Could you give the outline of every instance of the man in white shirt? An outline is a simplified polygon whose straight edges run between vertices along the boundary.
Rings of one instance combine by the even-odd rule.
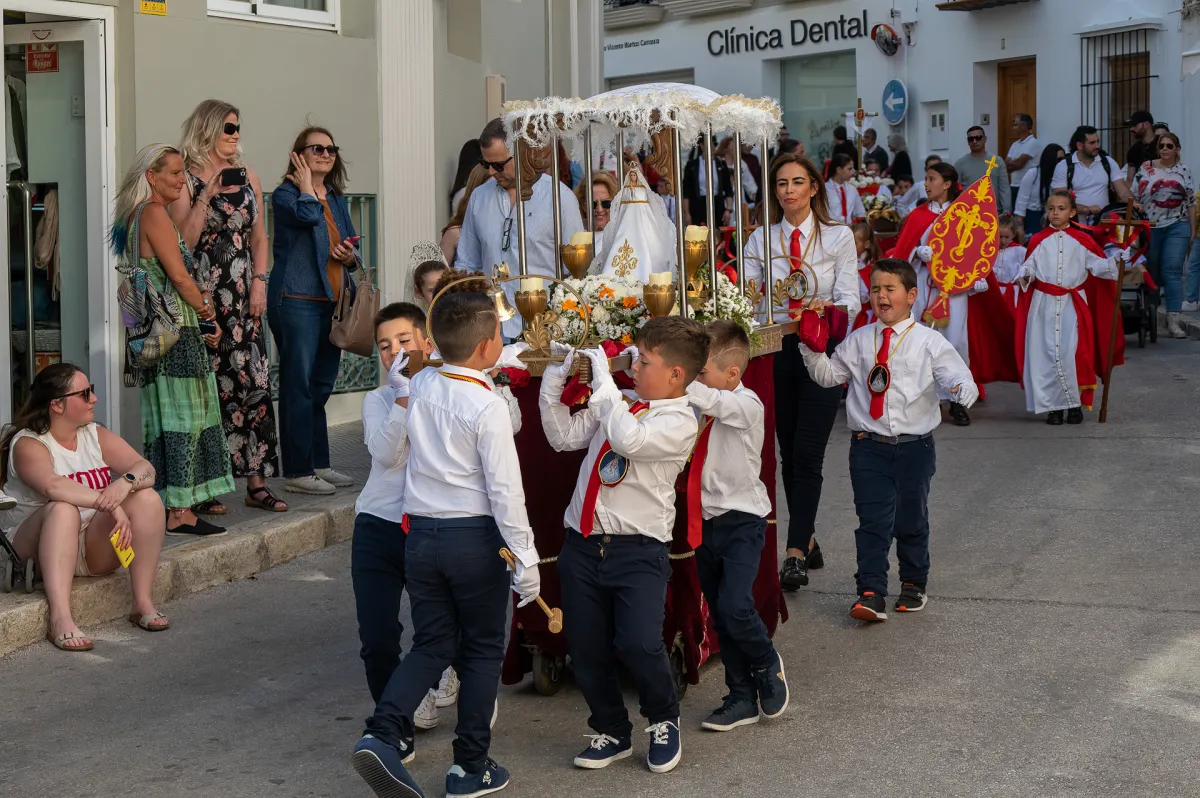
[[[1056,165],[1050,188],[1065,188],[1074,191],[1079,221],[1086,223],[1094,223],[1100,213],[1109,203],[1109,186],[1113,189],[1121,201],[1127,200],[1131,195],[1118,165],[1110,156],[1102,153],[1097,129],[1091,126],[1079,126],[1072,136],[1068,148],[1071,155]]]
[[[481,272],[490,276],[495,265],[507,263],[513,276],[521,272],[518,233],[515,160],[508,149],[505,127],[501,119],[496,117],[485,127],[479,139],[482,153],[482,163],[493,177],[472,193],[464,219],[455,264],[459,269]],[[566,244],[572,235],[584,229],[577,198],[567,186],[560,182],[556,186],[548,174],[540,174],[532,186],[532,195],[525,201],[527,274],[555,277],[558,254],[554,250],[552,192],[557,189],[560,199],[561,241]],[[503,334],[509,340],[516,338],[522,330],[522,319],[518,316],[503,323]],[[518,281],[510,281],[503,285],[510,302],[514,302]]]
[[[947,339],[933,329],[915,323],[910,310],[917,297],[916,273],[908,262],[886,257],[875,264],[871,278],[871,302],[878,322],[852,332],[830,356],[801,344],[802,357],[815,382],[827,386],[847,385],[846,415],[851,432],[850,475],[860,524],[856,530],[858,600],[852,607],[851,616],[862,621],[886,621],[888,553],[895,538],[902,589],[894,607],[900,613],[924,609],[929,568],[929,526],[927,500],[936,461],[932,433],[941,422],[938,388],[952,395],[957,402],[969,408],[979,396],[970,369]],[[819,301],[812,304],[817,311],[826,303]]]
[[[844,224],[848,224],[867,215],[857,190],[849,182],[855,172],[852,159],[844,153],[838,153],[832,157],[830,165],[830,178],[826,185],[829,213],[834,221]]]
[[[1014,118],[1012,130],[1014,140],[1006,156],[1005,165],[1008,172],[1013,204],[1009,207],[1015,207],[1018,192],[1023,178],[1029,169],[1031,161],[1039,157],[1041,145],[1032,132],[1033,118],[1026,114],[1017,114]]]

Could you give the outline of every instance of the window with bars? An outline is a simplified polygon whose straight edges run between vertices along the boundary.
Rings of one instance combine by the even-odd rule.
[[[1150,46],[1151,30],[1140,29],[1083,37],[1081,41],[1081,124],[1095,126],[1100,134],[1101,146],[1120,162],[1134,141],[1125,123],[1133,112],[1151,109],[1151,80],[1158,76],[1151,73]]]
[[[211,15],[258,20],[269,22],[335,30],[339,27],[339,0],[207,0],[207,7]]]

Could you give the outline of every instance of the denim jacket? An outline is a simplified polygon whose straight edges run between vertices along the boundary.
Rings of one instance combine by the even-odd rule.
[[[274,226],[273,235],[273,265],[268,284],[268,308],[280,307],[283,295],[326,298],[333,302],[333,291],[326,274],[326,268],[332,248],[321,202],[311,195],[301,194],[297,186],[286,180],[271,193]],[[330,191],[326,196],[342,240],[356,235],[345,197]],[[347,289],[353,291],[353,282],[347,279]]]

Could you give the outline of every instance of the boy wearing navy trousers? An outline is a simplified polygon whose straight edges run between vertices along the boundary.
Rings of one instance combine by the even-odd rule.
[[[588,449],[564,522],[568,529],[557,564],[561,579],[564,626],[573,672],[591,711],[592,743],[573,760],[578,768],[597,769],[632,755],[632,725],[624,704],[618,673],[618,658],[630,670],[639,688],[641,712],[650,721],[647,763],[652,772],[665,773],[675,768],[681,757],[678,701],[662,634],[667,586],[671,571],[669,549],[675,517],[675,482],[684,467],[697,435],[697,420],[688,403],[686,388],[706,364],[708,339],[700,323],[674,316],[651,319],[639,332],[632,371],[638,400],[630,406],[611,378],[607,354],[599,350],[569,351],[563,366],[545,370],[540,398],[542,422],[548,442],[558,451]],[[560,398],[573,358],[586,357],[591,361],[593,391],[587,409],[572,415]]]
[[[762,399],[740,382],[750,356],[750,339],[739,324],[721,319],[706,325],[709,341],[708,362],[695,381],[686,388],[689,401],[700,415],[700,431],[692,455],[687,486],[689,539],[693,543],[701,589],[713,614],[729,693],[721,705],[701,724],[703,728],[721,732],[758,722],[761,716],[776,718],[786,709],[789,699],[783,664],[757,611],[752,588],[758,572],[770,506],[767,490],[760,478],[765,415]]]
[[[500,323],[492,303],[482,293],[447,293],[434,307],[429,324],[445,364],[439,369],[425,369],[411,379],[408,416],[410,450],[405,485],[407,530],[405,574],[414,628],[414,645],[392,677],[351,758],[354,769],[380,798],[424,795],[402,763],[413,750],[413,713],[447,666],[456,661],[460,680],[454,759],[445,781],[447,796],[480,796],[501,790],[509,784],[509,772],[489,758],[490,728],[504,652],[510,574],[498,550],[506,545],[518,559],[512,585],[524,606],[539,594],[538,558],[528,517],[509,408],[486,373],[502,354]]]
[[[896,542],[901,592],[894,605],[897,612],[914,612],[924,609],[929,568],[929,529],[927,499],[936,464],[932,432],[942,422],[937,393],[939,387],[967,409],[979,398],[973,375],[953,346],[937,331],[915,323],[910,310],[917,297],[916,275],[910,263],[890,258],[875,262],[871,277],[871,304],[878,321],[853,332],[828,356],[800,344],[804,362],[815,382],[825,386],[848,384],[847,419],[852,434],[849,467],[859,525],[855,532],[858,570],[856,577],[859,597],[851,609],[851,616],[862,621],[886,621],[888,556],[893,538]],[[825,303],[818,300],[809,306],[818,312]]]

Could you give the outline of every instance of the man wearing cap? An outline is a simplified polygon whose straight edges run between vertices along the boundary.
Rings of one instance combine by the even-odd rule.
[[[1125,168],[1127,185],[1132,184],[1133,177],[1144,162],[1154,160],[1157,156],[1156,144],[1157,136],[1154,130],[1154,120],[1150,111],[1135,111],[1125,123],[1129,129],[1134,141],[1127,154]]]

